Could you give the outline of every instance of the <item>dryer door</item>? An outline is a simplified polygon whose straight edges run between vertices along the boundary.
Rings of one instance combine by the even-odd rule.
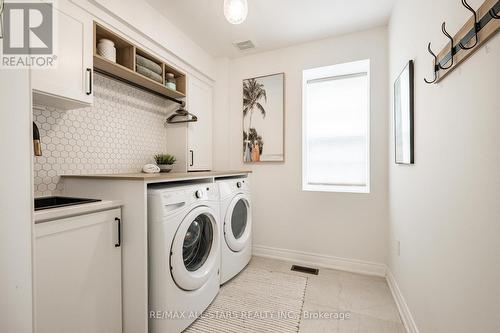
[[[219,255],[220,233],[216,217],[216,213],[208,207],[201,206],[194,209],[183,219],[176,232],[172,245],[170,255],[170,267],[172,276],[175,282],[181,289],[188,290],[196,290],[203,286],[208,280],[219,268]]]
[[[239,252],[247,245],[250,240],[251,230],[251,213],[250,200],[248,196],[244,194],[238,194],[232,200],[226,212],[224,224],[224,234],[225,240],[229,248],[234,252]]]

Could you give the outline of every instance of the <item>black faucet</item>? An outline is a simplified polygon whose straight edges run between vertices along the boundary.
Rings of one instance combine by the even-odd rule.
[[[39,130],[35,122],[33,122],[33,141],[34,155],[37,156],[42,156],[41,143]]]

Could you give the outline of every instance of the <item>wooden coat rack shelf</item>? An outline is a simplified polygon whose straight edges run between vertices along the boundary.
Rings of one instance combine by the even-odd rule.
[[[453,37],[446,31],[446,22],[442,23],[441,29],[444,35],[450,40],[444,48],[436,55],[431,48],[431,43],[428,44],[428,51],[433,56],[434,62],[433,71],[435,76],[430,80],[424,79],[426,83],[437,83],[456,68],[483,45],[500,30],[500,0],[488,0],[484,1],[480,8],[476,11],[468,4],[466,0],[462,0],[462,5],[473,14],[473,15]]]

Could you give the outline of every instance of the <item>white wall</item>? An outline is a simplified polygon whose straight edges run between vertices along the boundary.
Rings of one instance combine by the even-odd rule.
[[[32,313],[32,213],[32,173],[31,169],[33,149],[31,138],[32,127],[31,118],[31,97],[29,91],[29,72],[25,70],[17,70],[1,69],[0,74],[0,150],[1,154],[0,165],[0,314],[0,332],[11,333],[27,333],[32,331],[33,320]]]
[[[448,30],[454,34],[470,16],[457,0],[433,1],[429,0],[400,0],[394,9],[390,24],[390,86],[408,59],[415,59],[415,166],[398,166],[394,164],[392,130],[390,136],[390,229],[391,245],[390,266],[421,333],[500,332],[498,316],[500,312],[500,263],[498,257],[500,250],[500,101],[498,97],[500,82],[500,38],[498,34],[457,69],[437,85],[428,85],[423,82],[424,77],[431,77],[431,59],[426,50],[429,40],[437,52],[444,46],[446,39],[440,30],[441,21],[446,20]],[[401,256],[396,255],[396,240],[401,241]],[[482,0],[470,0],[470,4],[476,9]]]
[[[387,32],[384,27],[372,30],[319,41],[236,59],[229,61],[229,108],[219,102],[215,117],[216,128],[214,133],[215,169],[249,169],[253,170],[252,185],[254,244],[259,245],[381,263],[386,263],[388,225],[387,216],[387,173],[388,137],[387,64]],[[302,192],[301,187],[301,149],[302,69],[371,58],[372,73],[371,126],[372,131],[371,138],[372,152],[371,156],[372,194],[366,194]],[[285,163],[242,164],[242,79],[280,72],[285,72]],[[225,70],[219,68],[219,74],[225,75]]]

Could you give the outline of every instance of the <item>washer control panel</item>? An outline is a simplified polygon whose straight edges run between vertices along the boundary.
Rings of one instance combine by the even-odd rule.
[[[216,180],[218,187],[219,193],[221,200],[223,200],[228,197],[234,196],[235,193],[250,193],[250,179],[247,177],[237,177],[239,178],[226,179],[222,179]]]
[[[214,185],[216,184],[204,184],[206,185],[202,185],[198,186],[191,190],[192,199],[193,197],[195,201],[199,200],[218,200],[218,188]]]
[[[247,190],[249,189],[248,180],[246,179],[241,179],[234,182],[236,188],[238,189],[242,189]]]

